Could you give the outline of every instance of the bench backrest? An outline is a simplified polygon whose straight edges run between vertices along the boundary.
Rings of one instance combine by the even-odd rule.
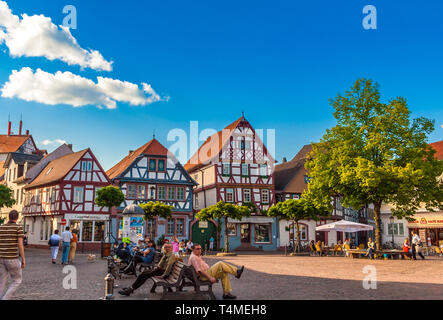
[[[176,261],[173,266],[171,271],[167,279],[171,281],[176,282],[180,281],[184,274],[186,267],[186,266],[183,262],[177,261]]]
[[[163,255],[161,252],[156,252],[155,257],[154,255],[153,262],[154,264],[158,264],[160,261]]]

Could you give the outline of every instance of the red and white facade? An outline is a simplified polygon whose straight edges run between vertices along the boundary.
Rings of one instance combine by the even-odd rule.
[[[79,231],[79,249],[88,250],[99,249],[101,240],[107,235],[109,215],[109,209],[96,206],[94,202],[97,190],[110,184],[105,172],[90,149],[64,156],[48,163],[34,181],[25,187],[26,191],[25,202],[23,213],[27,220],[31,219],[30,227],[31,235],[27,237],[30,245],[46,246],[49,238],[56,228],[62,232],[65,227],[62,223],[62,219],[66,220],[66,225]]]

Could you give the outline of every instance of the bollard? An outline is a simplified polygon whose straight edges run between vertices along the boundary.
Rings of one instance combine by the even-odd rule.
[[[109,272],[104,279],[106,283],[105,286],[105,295],[104,299],[106,300],[110,300],[114,299],[113,291],[114,287],[114,279],[113,277]]]

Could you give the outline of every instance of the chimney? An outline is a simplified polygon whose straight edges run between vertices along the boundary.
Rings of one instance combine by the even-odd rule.
[[[12,125],[10,120],[8,123],[8,136],[11,135],[11,125]]]
[[[282,162],[285,163],[287,162],[287,158],[285,157],[283,157]]]
[[[135,151],[133,150],[129,150],[129,155]]]
[[[22,133],[22,120],[20,120],[19,127],[19,134],[21,137]]]
[[[73,150],[73,145],[71,144],[66,145],[71,149],[72,152]]]
[[[29,135],[29,130],[26,130],[26,135]]]

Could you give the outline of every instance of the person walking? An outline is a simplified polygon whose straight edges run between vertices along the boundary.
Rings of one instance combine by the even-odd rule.
[[[17,224],[16,222],[18,218],[19,214],[16,210],[12,210],[9,214],[9,219],[8,223],[0,226],[0,300],[9,300],[22,282],[22,269],[24,269],[26,265],[26,261],[24,253],[23,238],[24,236],[23,227]],[[10,275],[12,282],[5,293],[7,276],[8,274]],[[19,256],[22,258],[20,262]]]
[[[418,260],[416,258],[416,253],[418,253],[420,257],[424,260],[425,258],[422,253],[420,249],[421,240],[418,234],[415,233],[415,231],[411,231],[412,241],[412,255],[414,260]]]
[[[62,234],[62,242],[63,240],[62,249],[62,263],[60,264],[66,264],[68,263],[68,259],[71,242],[71,241],[73,238],[73,236],[71,232],[70,231],[70,227],[66,227],[65,231]]]
[[[214,249],[214,241],[215,241],[213,236],[211,236],[210,240],[209,238],[210,244],[210,250],[213,251]]]
[[[72,234],[73,236],[70,246],[69,251],[68,259],[68,263],[72,263],[75,257],[78,240],[78,230],[73,230]]]
[[[53,236],[52,234],[48,242],[49,246],[50,246],[51,252],[52,263],[56,265],[56,261],[60,245],[60,242],[61,238],[59,235],[59,230],[55,230]]]

